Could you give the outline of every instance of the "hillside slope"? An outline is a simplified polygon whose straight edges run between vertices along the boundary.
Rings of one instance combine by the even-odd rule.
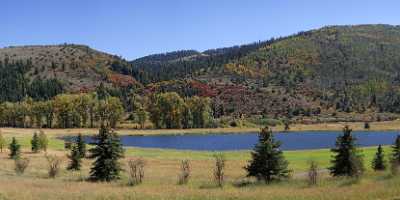
[[[167,59],[152,61],[150,56],[144,61],[139,59],[132,62],[136,77],[144,83],[151,82],[161,88],[180,88],[170,86],[176,83],[176,79],[203,85],[199,90],[209,90],[213,92],[205,92],[211,97],[220,102],[226,111],[238,114],[244,113],[251,114],[260,113],[278,115],[315,115],[320,113],[353,112],[396,112],[400,111],[395,105],[400,105],[399,87],[400,83],[400,26],[382,25],[358,25],[354,26],[331,26],[299,33],[294,35],[251,44],[202,52],[198,52],[195,56],[180,53],[185,51],[172,52],[174,60]],[[204,94],[204,91],[197,91],[197,93]]]
[[[129,71],[129,64],[118,57],[95,50],[83,45],[74,45],[66,44],[64,45],[30,46],[9,47],[0,49],[0,61],[9,63],[16,62],[28,63],[31,66],[28,70],[25,75],[30,81],[37,79],[45,80],[56,79],[61,82],[67,91],[85,91],[92,90],[101,83],[109,85],[123,86],[127,85],[138,84],[131,76],[127,76],[119,73],[125,68]]]

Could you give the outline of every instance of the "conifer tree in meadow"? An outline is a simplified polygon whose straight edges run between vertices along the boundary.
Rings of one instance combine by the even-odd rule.
[[[393,145],[391,146],[392,150],[391,161],[394,162],[400,163],[400,136],[399,134],[396,138],[396,139]]]
[[[13,137],[11,142],[9,146],[9,150],[10,152],[9,157],[12,159],[18,159],[20,156],[20,144],[18,144],[18,142],[15,137]]]
[[[400,169],[400,135],[398,135],[394,143],[391,147],[392,149],[392,153],[390,161],[391,167],[390,165],[392,175],[397,175],[399,173]]]
[[[120,164],[119,159],[123,158],[124,153],[120,139],[116,133],[103,125],[102,125],[100,129],[99,133],[96,137],[96,146],[90,150],[91,154],[90,158],[95,159],[92,167],[90,171],[90,179],[94,181],[106,181],[108,182],[120,178],[120,173],[122,169]]]
[[[261,132],[259,135],[259,141],[251,154],[252,158],[248,166],[244,167],[246,168],[248,177],[256,177],[260,181],[265,181],[265,183],[269,183],[275,180],[280,180],[289,176],[290,172],[288,168],[288,161],[284,157],[283,153],[280,148],[281,144],[280,142],[274,139],[272,131],[267,127],[261,130]]]
[[[76,144],[74,144],[71,149],[71,153],[68,156],[68,157],[70,160],[70,162],[67,168],[69,170],[80,170],[81,166],[81,162],[82,158],[79,150],[79,146]]]
[[[377,149],[377,151],[375,156],[372,162],[372,168],[376,171],[381,171],[386,169],[386,163],[384,157],[384,153],[383,149],[381,145],[379,145]]]
[[[38,135],[36,131],[33,134],[33,136],[31,140],[31,148],[32,152],[36,153],[40,151],[41,147],[40,148],[40,143]]]
[[[83,134],[78,134],[77,140],[76,141],[77,149],[79,153],[79,155],[81,158],[85,158],[86,154],[86,144],[82,135]]]
[[[342,176],[359,177],[364,171],[363,160],[361,155],[355,143],[356,139],[352,135],[352,131],[347,125],[343,130],[343,134],[338,136],[335,144],[335,148],[330,150],[334,153],[333,160],[331,160],[332,165],[329,169],[332,176]]]

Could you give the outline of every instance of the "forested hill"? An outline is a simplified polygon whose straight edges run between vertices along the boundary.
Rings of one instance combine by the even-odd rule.
[[[357,25],[355,26],[331,26],[299,33],[289,36],[243,45],[204,51],[187,50],[151,55],[128,62],[121,58],[97,51],[83,45],[26,46],[2,48],[0,54],[0,102],[11,101],[20,101],[28,96],[36,100],[48,100],[61,93],[94,91],[101,84],[106,93],[119,98],[122,102],[126,111],[133,111],[132,104],[138,95],[146,100],[153,98],[155,93],[176,92],[183,99],[194,96],[209,97],[214,117],[232,116],[235,118],[243,116],[260,116],[270,118],[286,118],[303,120],[304,117],[332,118],[342,115],[350,116],[350,120],[354,120],[354,116],[382,113],[400,113],[400,26],[382,25]]]
[[[203,52],[199,52],[194,50],[184,50],[146,56],[135,60],[131,62],[133,65],[134,76],[143,83],[157,82],[167,80],[191,77],[196,74],[207,70],[215,71],[216,70],[225,64],[230,62],[231,60],[235,60],[249,53],[269,44],[273,43],[276,39],[270,39],[272,40],[237,46],[207,50]]]
[[[210,50],[202,52],[188,51],[180,51],[152,56],[132,61],[135,78],[145,84],[151,83],[164,91],[174,87],[176,80],[197,81],[205,84],[198,88],[217,99],[222,99],[232,112],[268,112],[277,109],[277,113],[290,113],[295,109],[305,113],[330,109],[349,112],[356,111],[362,112],[369,110],[376,112],[396,112],[400,110],[395,105],[400,104],[400,97],[397,92],[400,81],[400,26],[382,25],[358,25],[354,26],[330,26],[319,29],[302,32],[286,37],[278,38],[246,45]]]
[[[210,74],[219,73],[242,76],[250,78],[263,78],[267,73],[285,70],[289,67],[313,67],[312,71],[316,74],[324,71],[315,71],[315,66],[325,69],[332,65],[334,61],[343,61],[341,65],[348,65],[352,64],[354,70],[361,70],[358,68],[362,65],[364,69],[371,68],[375,72],[385,69],[390,65],[397,61],[397,51],[399,48],[400,27],[388,25],[359,25],[357,26],[331,26],[309,31],[303,32],[287,37],[275,38],[265,41],[244,45],[225,48],[207,50],[203,52],[199,52],[192,50],[186,50],[153,55],[148,56],[132,61],[133,67],[137,74],[136,77],[146,83],[173,79],[190,77],[201,74],[205,75]]]
[[[0,48],[0,77],[2,77],[0,84],[2,89],[0,92],[0,100],[16,101],[26,96],[37,97],[44,96],[44,100],[58,93],[66,92],[93,91],[101,82],[111,87],[122,87],[137,84],[136,80],[131,75],[131,68],[129,63],[118,57],[95,50],[83,45],[65,44],[61,45],[22,46],[14,47]]]

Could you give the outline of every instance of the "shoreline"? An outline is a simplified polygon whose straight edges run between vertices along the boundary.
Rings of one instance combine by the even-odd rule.
[[[354,131],[400,131],[400,120],[393,120],[395,121],[374,122],[370,122],[370,128],[365,130],[363,122],[341,122],[331,123],[309,124],[294,124],[290,126],[288,133],[299,131],[341,131],[346,124]],[[118,128],[114,130],[120,135],[139,135],[143,136],[150,135],[174,135],[197,134],[234,133],[239,133],[259,132],[262,127],[242,127],[220,128],[185,129],[120,129]],[[82,128],[60,129],[54,128],[56,129],[41,129],[47,134],[54,136],[63,136],[74,135],[80,133],[84,135],[93,135],[98,133],[98,128]],[[6,127],[4,128],[0,128],[3,134],[8,135],[33,134],[34,131],[39,130],[36,128],[10,128]],[[284,127],[281,125],[270,128],[274,131],[284,131]]]

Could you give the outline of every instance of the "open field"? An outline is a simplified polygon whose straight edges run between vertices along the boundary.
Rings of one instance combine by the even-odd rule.
[[[243,168],[250,157],[249,151],[239,151],[223,152],[227,160],[226,169],[226,183],[224,189],[216,188],[212,182],[213,162],[213,152],[185,151],[135,148],[126,148],[126,158],[122,161],[125,165],[128,159],[141,156],[146,162],[144,183],[134,187],[127,186],[127,179],[125,172],[121,180],[111,183],[93,183],[84,181],[88,174],[92,160],[85,160],[82,172],[70,172],[65,170],[68,161],[65,155],[69,152],[63,150],[63,141],[56,139],[57,136],[79,132],[88,133],[93,133],[97,131],[85,132],[89,129],[75,130],[45,130],[50,139],[49,150],[48,154],[54,154],[62,157],[63,161],[61,174],[55,179],[47,179],[47,162],[44,157],[44,153],[30,154],[30,140],[33,129],[1,129],[8,141],[13,135],[19,140],[23,147],[23,157],[30,158],[30,165],[24,175],[16,175],[14,171],[14,162],[7,157],[7,152],[0,153],[0,199],[26,199],[30,200],[43,199],[148,199],[266,199],[394,199],[400,197],[400,177],[388,177],[388,172],[380,173],[373,172],[369,169],[371,160],[375,152],[375,148],[363,148],[364,157],[367,173],[360,183],[354,183],[353,180],[336,178],[330,178],[325,171],[319,185],[315,187],[307,187],[305,172],[311,159],[317,161],[322,169],[329,167],[330,151],[326,149],[306,151],[286,151],[285,155],[294,171],[292,180],[266,186],[257,184],[241,187],[235,185],[244,180],[245,172]],[[190,159],[192,167],[192,176],[188,185],[177,185],[180,163],[184,159]],[[394,127],[398,122],[391,124],[372,124],[372,127]],[[155,130],[150,134],[161,133],[161,130]],[[389,153],[388,146],[384,152]]]

